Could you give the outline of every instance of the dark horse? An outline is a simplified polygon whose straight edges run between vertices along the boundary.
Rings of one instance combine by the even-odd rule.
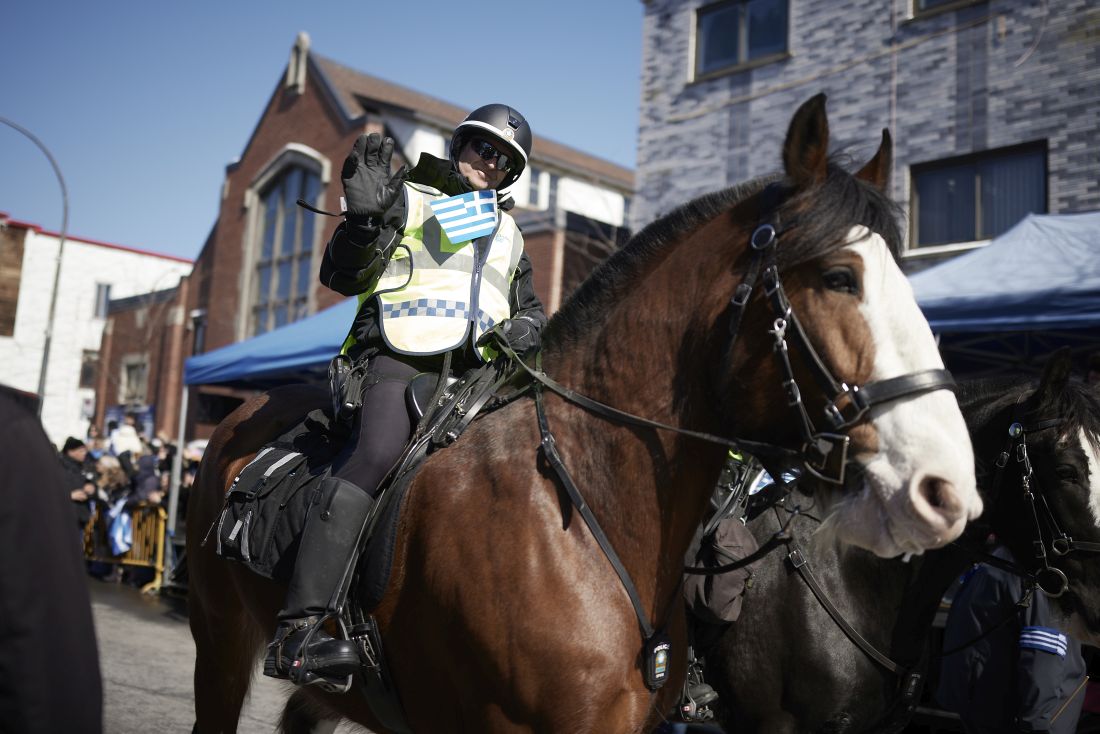
[[[1100,542],[1100,395],[1069,377],[1069,354],[1050,360],[1039,384],[1026,378],[973,381],[960,385],[959,399],[971,433],[985,513],[970,525],[959,542],[909,562],[878,558],[857,549],[843,549],[813,536],[816,527],[810,519],[798,518],[790,525],[798,546],[809,559],[814,577],[847,622],[880,652],[905,669],[918,668],[934,612],[947,586],[978,558],[964,548],[980,548],[982,539],[992,530],[1018,560],[1037,559],[1033,541],[1043,538],[1053,565],[1065,574],[1069,587],[1054,605],[1067,617],[1063,627],[1081,641],[1096,645],[1100,640],[1100,561],[1077,548],[1059,556],[1051,540],[1054,527],[1079,543]],[[778,557],[763,563],[746,595],[741,615],[707,656],[709,678],[722,695],[721,717],[730,732],[828,732],[899,731],[909,718],[902,696],[905,678],[877,663],[850,641],[796,572]],[[1009,427],[1015,422],[1027,427],[1026,448],[1034,471],[1029,481],[1036,498],[1039,528],[1022,487],[1024,467],[1014,451],[998,476],[997,457],[1005,450]],[[762,515],[749,525],[758,538],[769,537],[784,509]],[[1057,573],[1042,574],[1043,587],[1055,591],[1061,586]],[[787,503],[807,505],[807,498],[797,494]],[[1028,571],[1038,571],[1037,561],[1030,561]],[[1053,523],[1042,507],[1048,503]]]
[[[784,178],[767,190],[763,181],[702,197],[650,225],[596,271],[552,321],[545,335],[544,366],[557,381],[606,404],[678,427],[801,451],[804,443],[849,443],[847,480],[832,493],[845,496],[838,536],[887,555],[941,545],[953,539],[980,510],[966,428],[953,393],[921,381],[943,368],[929,330],[892,256],[899,243],[894,208],[883,193],[892,148],[887,134],[876,156],[854,176],[830,160],[823,94],[805,103],[793,117],[783,149]],[[546,415],[559,452],[636,587],[640,610],[673,638],[673,668],[668,684],[653,694],[643,678],[641,620],[612,564],[541,458],[535,401],[520,399],[475,421],[456,444],[429,456],[412,483],[400,517],[392,578],[375,612],[410,727],[417,732],[638,732],[650,730],[672,704],[683,676],[684,618],[677,602],[681,563],[726,455],[726,446],[670,431],[623,424],[546,393]],[[299,387],[262,394],[232,413],[213,434],[193,490],[189,521],[190,621],[196,645],[195,694],[198,732],[234,731],[257,655],[274,626],[283,590],[224,561],[198,542],[219,511],[228,482],[262,445],[328,399],[322,391]],[[307,701],[381,731],[363,698],[308,689],[293,697],[299,713]],[[741,316],[730,300],[766,251],[773,254]],[[810,439],[804,431],[822,423],[828,402],[847,415]],[[847,392],[827,395],[817,382],[824,370]],[[882,401],[868,407],[855,399],[855,385]],[[806,338],[787,353],[784,338],[797,331]],[[791,310],[772,310],[785,292]],[[283,725],[300,728],[292,712]],[[792,400],[800,383],[804,404]],[[740,321],[735,343],[730,322]]]

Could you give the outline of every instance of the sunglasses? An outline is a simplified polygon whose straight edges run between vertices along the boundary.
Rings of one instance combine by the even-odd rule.
[[[495,160],[497,168],[505,172],[511,172],[514,167],[514,162],[512,157],[499,151],[490,143],[482,139],[474,139],[469,144],[472,150],[486,162],[491,162]]]

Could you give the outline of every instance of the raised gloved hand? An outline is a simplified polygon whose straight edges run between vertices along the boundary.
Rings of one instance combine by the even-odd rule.
[[[351,152],[344,162],[341,174],[349,219],[380,221],[400,195],[402,184],[406,176],[407,166],[403,166],[395,173],[391,174],[390,167],[395,141],[389,137],[383,138],[377,133],[361,135],[356,141]]]
[[[498,341],[504,344],[521,356],[528,352],[537,351],[540,345],[540,333],[535,320],[524,315],[513,319],[507,319],[495,325],[481,336],[477,342],[477,346],[493,345],[494,341]]]

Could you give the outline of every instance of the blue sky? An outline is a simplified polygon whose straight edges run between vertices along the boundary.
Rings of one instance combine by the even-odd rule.
[[[195,0],[189,2],[9,0],[4,10],[4,41],[0,46],[0,115],[28,129],[48,147],[57,161],[69,189],[69,234],[187,258],[195,258],[217,214],[219,190],[226,165],[240,154],[278,80],[298,31],[309,32],[314,50],[341,63],[466,107],[502,100],[523,111],[538,134],[632,168],[636,159],[643,4],[640,0],[564,0],[499,3],[428,0],[373,0],[322,2]],[[57,231],[62,221],[62,194],[47,159],[28,138],[0,123],[0,212]]]

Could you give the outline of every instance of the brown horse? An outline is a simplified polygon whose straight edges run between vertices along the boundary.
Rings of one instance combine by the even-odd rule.
[[[686,429],[763,442],[787,451],[810,453],[820,443],[849,448],[845,478],[822,492],[823,503],[837,497],[834,530],[839,538],[887,555],[946,544],[980,511],[965,424],[953,395],[944,389],[934,340],[893,257],[900,240],[893,206],[882,192],[889,172],[890,138],[856,176],[830,160],[823,94],[795,113],[783,149],[784,178],[773,187],[759,181],[701,198],[650,225],[594,273],[549,325],[544,350],[545,371],[563,384],[614,407]],[[643,614],[672,637],[674,667],[668,683],[655,694],[644,683],[640,619],[620,578],[542,458],[534,400],[519,400],[476,421],[455,445],[431,455],[415,477],[400,518],[393,573],[384,599],[375,611],[410,728],[416,732],[643,732],[657,724],[676,696],[683,673],[684,622],[678,599],[682,560],[726,454],[726,446],[671,431],[627,425],[547,393],[545,414],[560,454],[634,584]],[[259,448],[328,397],[322,391],[298,386],[262,395],[233,412],[214,433],[195,485],[189,527],[191,625],[196,644],[196,732],[234,731],[257,655],[273,628],[283,589],[219,559],[198,541],[219,510],[228,482]],[[294,696],[381,731],[362,697],[305,689]],[[300,705],[283,722],[297,732],[304,716]],[[749,281],[762,283],[740,308]]]

